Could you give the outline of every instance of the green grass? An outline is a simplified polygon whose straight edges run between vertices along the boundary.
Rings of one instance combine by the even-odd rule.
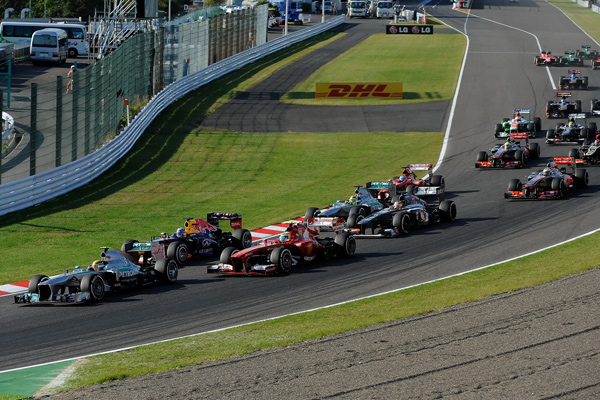
[[[397,35],[375,34],[363,41],[317,70],[307,79],[283,96],[282,101],[297,104],[324,105],[335,105],[339,106],[356,105],[405,104],[420,102],[450,100],[454,94],[466,43],[465,36],[456,34],[412,35]],[[343,100],[323,99],[315,100],[315,82],[403,82],[404,98],[400,100],[351,99]],[[421,54],[435,54],[435,62],[429,57],[417,56]]]
[[[259,134],[203,131],[196,129],[203,117],[218,105],[293,61],[337,38],[340,34],[328,33],[316,39],[296,46],[274,57],[260,61],[229,75],[179,100],[162,113],[147,130],[132,152],[112,169],[95,181],[69,194],[35,207],[5,216],[0,220],[0,235],[5,238],[0,266],[0,284],[26,280],[39,273],[50,275],[59,273],[76,265],[87,265],[99,257],[101,246],[119,248],[124,240],[130,238],[142,240],[161,232],[173,232],[182,224],[185,217],[202,217],[212,211],[239,212],[244,216],[244,227],[253,229],[303,215],[309,206],[322,206],[350,195],[355,185],[376,179],[386,179],[398,173],[397,166],[412,162],[435,163],[443,137],[442,133],[301,133]],[[380,159],[394,159],[397,163],[381,163]],[[36,245],[30,246],[33,237]]]

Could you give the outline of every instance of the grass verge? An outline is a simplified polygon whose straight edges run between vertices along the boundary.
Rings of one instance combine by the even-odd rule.
[[[397,35],[375,34],[363,41],[317,70],[308,78],[282,97],[282,101],[286,103],[335,106],[362,105],[403,104],[432,101],[451,100],[454,94],[466,43],[465,36],[456,34],[418,35]],[[400,100],[353,99],[315,100],[315,82],[363,82],[365,81],[403,82],[404,98]],[[420,57],[421,54],[435,54],[435,62],[429,57]]]

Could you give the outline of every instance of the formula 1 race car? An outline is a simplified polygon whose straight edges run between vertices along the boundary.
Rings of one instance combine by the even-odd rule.
[[[567,70],[570,75],[566,76],[561,76],[559,80],[559,89],[564,90],[588,90],[588,76],[581,76],[581,70]]]
[[[366,189],[375,196],[384,205],[389,206],[393,197],[405,193],[409,193],[421,196],[435,196],[442,200],[444,195],[445,185],[445,178],[441,175],[433,175],[433,164],[410,164],[403,168],[402,175],[394,177],[387,181],[382,181],[366,182]],[[422,178],[418,178],[414,171],[427,171],[427,174]]]
[[[559,57],[559,64],[562,66],[584,66],[584,63],[583,58],[575,56],[575,52],[570,51],[566,51],[564,56]]]
[[[389,207],[365,217],[352,212],[348,218],[347,225],[351,231],[356,233],[355,237],[395,237],[409,233],[411,229],[444,221],[454,221],[456,217],[456,206],[454,202],[450,200],[445,200],[438,202],[429,203],[417,196],[407,193],[399,196],[395,196],[394,203]],[[366,233],[369,227],[371,230],[371,234]]]
[[[105,247],[100,260],[95,261],[88,267],[77,267],[72,271],[60,275],[49,277],[45,275],[36,275],[30,280],[27,292],[14,296],[14,302],[26,304],[61,303],[83,303],[87,301],[99,301],[104,297],[105,293],[123,288],[133,288],[156,282],[172,283],[176,282],[178,274],[178,266],[174,260],[166,258],[159,260],[153,265],[139,265],[131,261],[127,255],[119,250],[109,250]]]
[[[358,208],[363,215],[367,215],[375,211],[383,209],[384,205],[380,202],[365,188],[361,186],[357,186],[353,196],[346,200],[338,200],[328,207],[321,209],[314,207],[308,209],[305,214],[305,220],[307,220],[318,216],[321,217],[347,217],[351,209]]]
[[[559,59],[557,57],[550,55],[553,54],[549,51],[542,51],[541,55],[535,57],[534,62],[536,66],[550,66],[554,65],[556,66],[560,65]]]
[[[516,168],[523,168],[525,162],[531,159],[538,159],[540,156],[540,149],[538,143],[529,143],[527,134],[523,133],[521,134],[515,134],[511,137],[507,138],[507,142],[501,145],[497,145],[491,148],[489,155],[486,151],[479,151],[475,168],[505,168],[509,167]],[[524,139],[526,144],[522,147],[519,142],[510,139]]]
[[[588,186],[589,180],[589,176],[586,169],[576,168],[575,159],[571,157],[554,157],[547,167],[540,171],[530,174],[524,184],[518,179],[512,179],[509,183],[507,193],[506,191],[503,197],[513,199],[555,199],[563,197],[567,191]],[[571,165],[574,173],[567,173],[565,167],[558,167],[562,165]]]
[[[562,98],[556,102],[549,100],[546,106],[546,118],[557,118],[566,117],[570,114],[581,113],[581,100],[571,101],[566,100],[573,95],[567,92],[558,92],[556,96]]]
[[[171,235],[163,233],[151,237],[151,241],[145,242],[129,239],[123,243],[121,250],[126,253],[130,254],[143,263],[154,263],[158,260],[166,257],[175,260],[180,266],[185,264],[189,257],[204,256],[219,254],[226,247],[232,246],[238,249],[249,248],[252,244],[252,237],[250,231],[241,228],[242,224],[242,215],[235,213],[219,213],[215,212],[207,214],[207,220],[187,218],[184,224],[184,228],[178,228],[176,232]],[[228,220],[234,232],[223,232],[219,227],[219,220]]]
[[[592,99],[590,103],[590,109],[591,107],[590,113],[592,116],[596,116],[600,115],[600,100],[598,99]]]
[[[600,57],[598,57],[592,60],[592,64],[591,66],[593,70],[600,69]]]
[[[587,139],[580,148],[575,148],[571,149],[569,153],[569,157],[573,157],[577,164],[600,165],[600,135],[596,135],[596,140],[590,143]]]
[[[513,111],[513,119],[504,118],[502,123],[496,125],[495,132],[495,138],[505,138],[516,133],[527,133],[530,138],[534,138],[541,129],[541,119],[538,117],[534,117],[534,119],[530,120],[531,111],[528,109],[519,109],[515,108]]]
[[[311,226],[312,220],[308,220],[305,224],[290,224],[286,230],[276,239],[266,239],[256,246],[241,250],[231,247],[225,248],[221,254],[219,264],[207,266],[207,273],[237,274],[248,275],[271,275],[279,273],[285,274],[290,272],[292,267],[304,262],[309,262],[321,259],[329,259],[335,257],[349,257],[355,253],[356,241],[351,233],[338,231],[335,237],[319,237],[319,231]],[[329,218],[335,226],[343,227],[343,221],[339,218]]]
[[[575,51],[575,56],[585,59],[590,59],[592,60],[598,58],[600,54],[595,50],[591,50],[591,46],[587,45],[583,45],[582,44],[581,49]]]
[[[568,124],[561,123],[556,126],[556,129],[548,129],[546,136],[546,143],[549,144],[574,143],[582,143],[586,140],[592,140],[596,136],[597,126],[595,122],[591,122],[586,126],[577,122],[576,119],[585,119],[585,114],[570,114]]]

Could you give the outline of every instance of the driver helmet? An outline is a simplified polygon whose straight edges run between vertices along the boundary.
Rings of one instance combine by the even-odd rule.
[[[359,204],[359,200],[358,196],[354,195],[348,199],[347,204],[351,205],[355,205]]]
[[[98,271],[100,265],[103,265],[103,262],[100,260],[95,260],[88,268],[88,270],[92,271]]]
[[[511,148],[511,145],[510,141],[508,141],[506,142],[505,143],[503,147],[505,147],[503,148],[507,150]]]
[[[291,237],[290,232],[286,232],[288,231],[281,233],[279,237],[280,242],[285,243],[283,242],[287,242],[291,240]]]
[[[401,201],[397,201],[393,204],[393,208],[395,209],[399,209],[403,207],[404,205],[405,204]]]
[[[568,126],[572,128],[573,127],[575,126],[575,123],[573,118],[571,118],[569,122],[569,125]]]
[[[406,181],[407,180],[407,176],[406,175],[402,175],[399,177],[399,181],[402,182]]]
[[[551,174],[551,169],[547,167],[548,168],[546,168],[542,171],[542,175],[545,176],[550,176]]]
[[[185,233],[185,229],[183,228],[178,228],[175,233],[175,236],[178,237],[183,237]]]

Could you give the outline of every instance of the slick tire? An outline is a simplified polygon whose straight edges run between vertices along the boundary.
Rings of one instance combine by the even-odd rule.
[[[569,157],[578,158],[579,158],[579,149],[575,148],[571,148],[569,152]]]
[[[281,273],[286,274],[290,272],[292,268],[293,260],[291,252],[287,249],[283,247],[279,247],[274,249],[271,253],[269,257],[270,262],[275,265],[279,266]]]
[[[575,176],[575,182],[578,187],[587,187],[589,183],[589,175],[587,170],[585,169],[577,169]]]
[[[345,232],[335,236],[335,245],[336,253],[338,257],[349,257],[355,255],[356,245],[356,240],[353,235],[347,232]]]
[[[440,216],[442,220],[447,222],[451,222],[455,221],[457,214],[457,210],[456,206],[454,202],[450,200],[445,200],[440,203],[439,209],[440,211]]]
[[[106,289],[104,281],[100,275],[94,274],[86,274],[82,279],[80,285],[80,290],[83,292],[90,292],[90,299],[95,302],[99,301],[105,296]]]
[[[28,285],[28,293],[37,293],[40,300],[49,300],[51,295],[51,290],[49,286],[44,285],[40,287],[39,283],[43,282],[49,279],[48,276],[39,274],[41,275],[36,275],[32,277]]]
[[[231,256],[239,251],[236,247],[227,247],[221,252],[219,262],[225,264],[232,264]]]
[[[478,154],[477,158],[477,162],[484,162],[488,160],[488,157],[487,152],[483,151],[480,151]]]
[[[393,216],[392,225],[397,229],[398,229],[401,234],[405,234],[405,235],[409,234],[410,218],[408,214],[401,212],[402,213],[398,213]]]
[[[511,179],[509,182],[507,190],[510,192],[521,191],[522,191],[522,185],[520,180],[518,179]]]
[[[534,159],[539,159],[541,154],[541,152],[540,147],[538,143],[531,143],[529,147],[530,155],[531,158]]]
[[[445,181],[443,176],[441,175],[433,175],[431,179],[431,186],[438,186],[442,188],[445,188]]]
[[[348,230],[349,229],[358,229],[360,230],[360,234],[364,234],[365,229],[364,225],[358,223],[365,217],[357,213],[348,216],[347,223]]]
[[[168,258],[158,259],[154,267],[155,271],[159,280],[164,283],[173,283],[177,281],[178,273],[178,266],[176,261],[172,259]]]
[[[246,229],[236,229],[233,233],[233,243],[236,248],[241,249],[239,250],[248,248],[252,246],[252,235],[250,231]]]
[[[319,210],[319,208],[315,207],[312,207],[308,208],[305,214],[305,221],[307,221],[310,219],[317,217]]]
[[[188,249],[187,245],[183,242],[179,241],[174,241],[168,245],[166,254],[167,258],[175,260],[179,266],[183,266],[187,262],[188,256]]]

